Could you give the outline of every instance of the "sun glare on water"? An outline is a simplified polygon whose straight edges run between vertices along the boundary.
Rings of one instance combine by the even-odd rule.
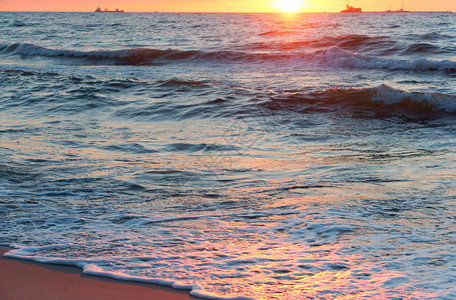
[[[275,5],[280,8],[283,12],[292,13],[297,12],[303,3],[302,2],[304,1],[300,0],[277,0],[273,2],[275,3]]]

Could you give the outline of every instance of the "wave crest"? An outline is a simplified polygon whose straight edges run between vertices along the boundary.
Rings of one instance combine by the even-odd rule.
[[[93,60],[109,60],[115,63],[120,63],[132,65],[136,65],[148,62],[152,62],[157,59],[167,59],[171,60],[188,59],[198,54],[198,51],[192,51],[164,50],[143,48],[139,48],[115,50],[105,50],[83,51],[77,50],[51,49],[30,44],[21,44],[17,43],[8,46],[0,47],[0,54],[9,55],[19,55],[29,57],[39,56],[46,57],[82,58]]]
[[[40,57],[84,59],[102,64],[107,63],[127,65],[149,65],[180,62],[195,62],[214,61],[230,62],[260,60],[271,60],[270,54],[262,53],[250,53],[231,51],[216,51],[210,52],[194,50],[183,51],[174,49],[169,49],[165,50],[146,48],[131,48],[116,50],[100,50],[86,51],[76,50],[54,49],[47,48],[30,44],[23,44],[18,43],[5,46],[0,46],[0,55],[17,55],[25,57]],[[273,55],[272,60],[285,56],[283,55]]]
[[[160,50],[161,49],[138,48],[114,50],[98,50],[88,51],[57,49],[52,49],[29,44],[16,44],[0,46],[0,55],[18,55],[24,57],[39,57],[81,59],[87,60],[89,63],[100,64],[143,65],[169,64],[182,62],[195,63],[213,62],[228,63],[278,63],[298,65],[302,64],[338,68],[375,69],[394,71],[441,72],[452,74],[456,73],[456,61],[450,60],[433,60],[425,58],[406,60],[364,56],[335,46],[317,50],[312,54],[296,51],[287,52],[283,51],[270,53],[266,52],[257,52],[229,51],[223,50],[210,52],[194,50],[183,51],[174,49]],[[347,43],[354,42],[358,39],[365,42],[366,38],[357,38]]]
[[[375,117],[379,117],[400,116],[415,119],[437,118],[446,115],[452,115],[456,114],[456,96],[433,93],[410,92],[401,90],[383,84],[377,87],[357,89],[355,88],[344,89],[340,88],[332,88],[327,90],[304,93],[295,92],[278,95],[272,98],[272,102],[263,104],[270,109],[279,110],[292,110],[302,112],[327,111],[345,113],[352,115],[371,115]]]
[[[369,57],[348,51],[342,49],[338,47],[332,47],[325,49],[316,51],[312,58],[317,61],[318,61],[322,64],[334,67],[345,68],[370,69],[381,69],[393,71],[414,71],[418,72],[433,71],[438,71],[451,74],[456,73],[456,61],[448,60],[440,60],[440,61],[423,58],[410,60],[390,59],[385,59],[374,57]]]

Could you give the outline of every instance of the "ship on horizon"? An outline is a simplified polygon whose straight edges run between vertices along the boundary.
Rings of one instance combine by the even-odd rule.
[[[361,13],[362,11],[362,9],[360,8],[356,8],[352,6],[349,5],[349,3],[346,4],[346,9],[339,12],[342,13]]]
[[[404,5],[404,1],[402,0],[402,6],[400,10],[392,11],[391,7],[390,10],[385,11],[385,12],[390,13],[405,13],[410,12],[403,9]]]
[[[118,13],[122,13],[125,11],[123,10],[119,10],[117,7],[115,10],[111,11],[107,9],[101,10],[101,8],[99,7],[94,11],[98,13],[99,12],[103,12]]]

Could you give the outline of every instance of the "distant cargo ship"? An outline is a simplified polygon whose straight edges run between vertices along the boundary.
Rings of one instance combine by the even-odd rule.
[[[346,4],[346,9],[341,11],[341,13],[361,13],[362,11],[362,9],[360,8],[356,8],[352,6],[349,5],[349,3]]]
[[[97,12],[103,12],[118,13],[123,13],[124,11],[125,10],[120,10],[116,8],[115,10],[111,11],[107,9],[101,10],[101,8],[99,7],[94,11]]]

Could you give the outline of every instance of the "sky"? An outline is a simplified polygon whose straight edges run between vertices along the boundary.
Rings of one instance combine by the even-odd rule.
[[[0,0],[0,11],[68,11],[89,12],[93,11],[98,7],[112,9],[118,8],[130,12],[152,12],[156,11],[161,12],[280,12],[283,1],[300,2],[299,11],[304,12],[338,12],[345,7],[346,0],[80,0],[76,1],[72,0]],[[404,0],[404,9],[412,11],[456,11],[456,0]],[[402,0],[351,0],[350,4],[356,7],[360,7],[365,11],[384,11],[390,9],[395,10],[400,9]]]

